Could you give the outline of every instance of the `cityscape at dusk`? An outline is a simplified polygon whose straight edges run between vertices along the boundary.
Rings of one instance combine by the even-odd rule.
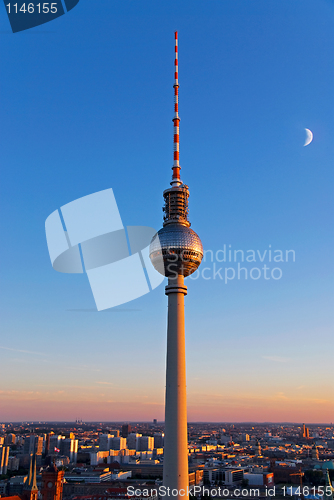
[[[37,467],[35,492],[41,492],[42,498],[47,498],[51,492],[53,499],[62,498],[72,500],[93,500],[101,496],[106,499],[131,498],[135,490],[138,498],[157,499],[156,491],[161,485],[164,456],[164,424],[155,419],[150,422],[85,422],[78,419],[74,422],[27,422],[2,424],[0,437],[2,456],[0,483],[0,494],[32,499],[34,492],[28,485],[29,460],[33,451]],[[295,498],[318,498],[333,499],[333,489],[330,485],[334,478],[334,426],[330,425],[226,423],[188,423],[188,436],[189,486],[198,495],[203,488],[207,497],[235,498],[239,490],[243,492],[242,496],[283,498],[291,492],[297,492]],[[53,488],[54,478],[61,479],[58,488]],[[4,461],[4,450],[8,452]]]
[[[266,498],[334,499],[333,298],[333,228],[334,24],[334,4],[328,0],[206,0],[175,2],[93,0],[61,0],[51,3],[5,4],[0,9],[0,35],[3,39],[2,62],[2,221],[0,379],[0,496],[16,500],[125,500],[133,496],[157,500],[165,496],[160,487],[168,489],[167,498],[235,498],[242,487],[245,495]]]

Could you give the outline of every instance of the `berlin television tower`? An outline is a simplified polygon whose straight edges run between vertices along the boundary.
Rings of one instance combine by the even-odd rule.
[[[174,499],[188,499],[187,490],[189,484],[188,467],[186,384],[184,297],[187,293],[187,288],[184,284],[184,278],[195,272],[201,262],[203,255],[203,249],[201,241],[197,234],[190,228],[190,223],[188,219],[188,206],[189,190],[187,185],[183,184],[180,178],[179,149],[179,125],[180,119],[178,113],[178,33],[175,32],[174,119],[174,158],[171,188],[166,189],[163,193],[165,204],[164,209],[163,226],[153,238],[150,247],[150,256],[152,263],[157,270],[168,278],[168,284],[165,289],[168,300],[167,353],[165,411],[165,433],[163,479],[163,485],[177,491],[170,494]],[[163,258],[163,268],[160,266]]]

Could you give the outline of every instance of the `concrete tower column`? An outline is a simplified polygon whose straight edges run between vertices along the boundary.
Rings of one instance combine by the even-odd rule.
[[[173,120],[174,126],[173,171],[171,187],[164,191],[163,226],[152,239],[149,253],[151,261],[156,270],[168,278],[168,284],[165,290],[168,299],[167,358],[165,411],[165,427],[163,481],[163,486],[170,488],[168,497],[179,500],[188,500],[188,487],[189,483],[188,466],[187,418],[186,385],[185,340],[184,297],[187,293],[187,288],[184,284],[184,278],[195,272],[201,263],[203,256],[203,248],[200,238],[190,227],[190,222],[188,218],[188,205],[189,191],[188,186],[183,183],[180,177],[179,150],[179,132],[178,97],[179,93],[178,66],[178,33],[175,31],[174,90],[174,115]]]
[[[184,275],[179,275],[175,278],[169,277],[165,292],[168,297],[167,355],[165,414],[165,443],[164,452],[163,485],[171,489],[184,490],[184,494],[169,496],[176,499],[188,499],[187,489],[189,484],[188,467],[187,409],[186,390],[185,332],[184,301],[184,297],[187,293],[187,288],[184,284]]]

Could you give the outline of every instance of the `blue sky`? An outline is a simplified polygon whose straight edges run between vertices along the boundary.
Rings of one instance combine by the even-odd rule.
[[[328,0],[203,0],[178,2],[82,0],[71,12],[43,26],[12,35],[4,6],[0,6],[1,65],[2,213],[0,396],[3,419],[73,419],[126,420],[163,418],[166,302],[162,285],[148,295],[123,306],[121,311],[98,312],[74,310],[95,308],[86,276],[57,274],[51,267],[45,239],[44,223],[49,214],[67,202],[112,186],[124,224],[162,227],[162,191],[169,186],[172,161],[173,71],[173,31],[179,30],[180,126],[180,158],[182,179],[190,186],[190,219],[205,248],[215,252],[227,245],[234,249],[294,249],[296,262],[283,263],[281,280],[188,280],[189,293],[186,301],[189,420],[267,420],[328,421],[333,410],[329,395],[332,391],[333,271],[333,219],[334,3]],[[305,127],[314,131],[314,142],[304,148]]]

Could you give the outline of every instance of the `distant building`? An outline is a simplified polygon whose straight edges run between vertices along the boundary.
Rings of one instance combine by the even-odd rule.
[[[69,457],[70,463],[76,463],[77,461],[78,445],[78,441],[79,440],[67,438],[69,439],[63,439],[60,443],[60,453],[65,456]]]
[[[113,480],[122,479],[127,479],[131,477],[132,473],[131,471],[124,471],[114,470],[110,471],[99,473],[101,472],[81,473],[80,475],[72,473],[66,473],[65,476],[66,482],[75,482],[79,481],[85,483],[93,484],[94,483],[100,483],[109,482]]]
[[[31,455],[42,455],[43,449],[43,437],[35,435],[30,435],[25,438],[24,445],[24,454]]]
[[[241,483],[244,477],[244,471],[241,469],[237,469],[233,470],[225,470],[225,484],[228,485],[232,485],[236,484]]]
[[[13,457],[10,456],[8,459],[8,470],[10,471],[14,471],[19,469],[19,458]]]
[[[316,445],[315,444],[312,448],[312,452],[311,450],[312,455],[312,459],[315,460],[319,460],[319,454],[318,449]]]
[[[11,433],[7,435],[5,439],[5,444],[9,446],[17,444],[16,443],[16,435],[12,433]]]
[[[111,438],[111,449],[114,450],[121,450],[126,448],[126,438],[122,437],[115,437]]]
[[[47,450],[48,454],[53,454],[59,452],[60,452],[60,443],[62,439],[62,436],[53,434],[54,435],[49,435],[48,444],[48,448]]]
[[[125,424],[123,425],[122,426],[122,436],[123,438],[127,438],[128,436],[131,432],[131,425],[129,424]]]
[[[78,444],[78,440],[74,438],[74,433],[69,433],[70,438],[65,438],[65,436],[59,435],[50,435],[48,441],[49,441],[48,454],[50,455],[59,454],[69,458],[70,463],[77,463]]]
[[[137,439],[137,451],[144,451],[142,452],[149,451],[153,451],[154,447],[154,438],[150,436],[142,436]]]
[[[222,469],[211,467],[205,467],[203,471],[203,476],[204,484],[208,485],[211,484],[216,484],[221,481],[225,481],[225,473]]]
[[[7,482],[5,481],[0,481],[0,497],[2,496],[6,496],[7,488]]]
[[[111,449],[111,440],[114,436],[111,434],[101,434],[99,437],[99,451],[107,451]]]
[[[132,450],[136,450],[137,448],[137,439],[141,437],[143,435],[136,433],[130,433],[127,438],[127,448]]]
[[[90,464],[91,466],[95,466],[101,463],[107,462],[107,458],[109,457],[110,451],[108,450],[104,451],[92,452],[90,454]]]
[[[263,486],[272,487],[274,484],[274,474],[272,473],[244,473],[244,479],[248,481],[248,486]]]
[[[225,435],[221,434],[219,440],[219,444],[223,444],[225,445],[232,441],[232,440],[231,436],[227,435]]]
[[[7,473],[9,454],[9,447],[7,446],[0,446],[0,475],[5,474]]]
[[[153,457],[155,458],[159,458],[159,456],[163,455],[164,451],[164,449],[162,448],[154,448],[153,453]]]
[[[164,433],[155,433],[154,436],[154,448],[163,448],[164,444]]]
[[[22,494],[23,490],[25,484],[28,479],[28,476],[14,476],[8,480],[8,493],[10,496],[15,495]]]
[[[45,452],[48,453],[49,453],[50,445],[50,439],[54,434],[54,432],[52,431],[46,435],[45,444]]]
[[[130,456],[133,456],[136,452],[133,450],[124,449],[120,450],[110,450],[109,455],[107,458],[107,464],[111,464],[116,462],[120,464],[128,464],[130,460]]]
[[[306,427],[304,423],[302,429],[302,435],[301,437],[308,439],[309,439],[310,435],[309,434],[309,428]]]
[[[274,481],[276,484],[281,482],[286,483],[290,483],[300,485],[300,479],[304,474],[300,468],[296,467],[296,464],[287,463],[283,462],[279,462],[275,461],[271,466],[271,470],[274,474]]]
[[[22,468],[29,469],[30,462],[31,458],[31,455],[25,454],[18,454],[17,457],[19,460],[19,468]],[[41,456],[40,454],[39,459]]]

